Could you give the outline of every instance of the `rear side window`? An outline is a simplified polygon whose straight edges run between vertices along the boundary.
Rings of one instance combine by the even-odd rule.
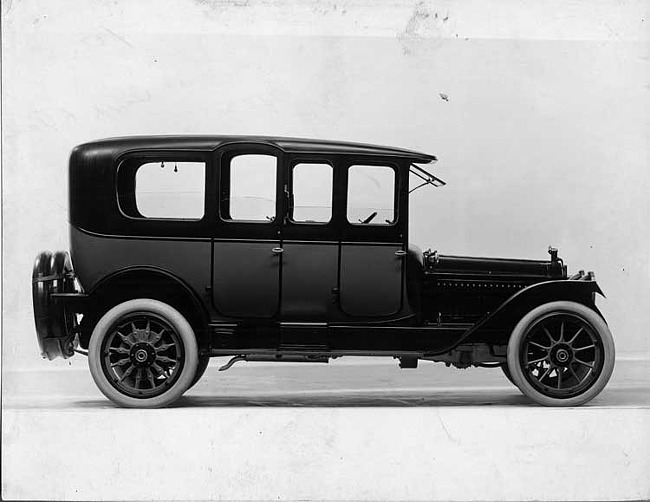
[[[140,216],[147,218],[180,219],[200,219],[204,216],[205,196],[205,177],[206,165],[202,162],[163,161],[144,163],[137,168],[135,175],[135,205]]]
[[[277,158],[271,155],[261,154],[241,154],[233,157],[225,168],[221,182],[222,188],[221,211],[221,217],[226,220],[272,223],[276,217],[276,196]]]

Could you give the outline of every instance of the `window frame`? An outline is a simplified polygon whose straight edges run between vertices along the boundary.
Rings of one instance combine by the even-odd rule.
[[[288,167],[287,180],[287,200],[285,216],[286,220],[285,227],[289,224],[303,226],[312,226],[323,227],[332,225],[335,217],[335,167],[333,161],[326,159],[313,159],[315,158],[303,159],[297,158],[292,160]],[[294,170],[297,166],[302,164],[321,165],[328,165],[331,169],[330,200],[330,216],[328,221],[324,222],[318,222],[298,221],[293,219],[294,201]]]
[[[354,159],[347,163],[345,170],[346,175],[343,215],[345,221],[347,225],[356,228],[386,228],[395,227],[399,224],[400,214],[399,206],[400,196],[400,175],[399,166],[391,162],[378,160],[372,160]],[[393,171],[393,221],[390,223],[383,223],[379,224],[370,222],[370,223],[353,222],[349,220],[348,214],[349,206],[350,182],[350,170],[356,166],[372,166],[388,168]]]
[[[282,219],[280,199],[278,192],[278,187],[282,169],[281,156],[266,149],[259,149],[253,148],[226,150],[220,157],[218,164],[218,173],[217,210],[216,215],[220,222],[229,225],[233,224],[244,225],[272,225]],[[231,216],[227,218],[224,217],[223,209],[226,203],[222,198],[222,194],[224,189],[224,179],[227,179],[228,187],[228,213],[230,213],[230,196],[232,173],[232,160],[237,157],[247,155],[268,156],[276,158],[275,173],[275,214],[273,220],[256,220],[236,219]],[[227,168],[228,175],[224,176]]]
[[[132,221],[162,223],[166,222],[175,223],[184,223],[190,225],[204,222],[209,218],[210,158],[201,152],[191,152],[167,150],[162,151],[147,151],[131,152],[118,159],[115,180],[114,193],[117,208],[122,217]],[[136,180],[137,172],[143,165],[162,162],[166,163],[181,162],[193,162],[203,164],[203,215],[199,218],[150,217],[141,214],[137,205],[137,189]],[[126,210],[125,205],[131,206]]]
[[[286,156],[282,150],[273,145],[246,141],[248,142],[234,142],[223,145],[211,152],[214,165],[212,173],[209,207],[211,211],[208,216],[215,222],[210,229],[210,234],[214,239],[225,240],[278,241],[280,237],[282,218],[284,207],[284,194],[283,189],[285,177],[284,172],[285,168]],[[236,220],[222,218],[222,200],[224,180],[224,165],[233,157],[242,154],[267,154],[277,157],[276,188],[276,219],[272,222]]]

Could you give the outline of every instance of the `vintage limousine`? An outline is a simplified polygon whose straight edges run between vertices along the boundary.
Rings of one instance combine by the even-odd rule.
[[[51,359],[85,353],[96,385],[113,402],[126,407],[161,407],[174,402],[202,376],[211,356],[233,356],[224,369],[239,361],[323,362],[342,356],[390,356],[398,359],[401,368],[415,368],[420,360],[443,362],[461,368],[476,366],[500,368],[527,397],[542,405],[575,406],[589,401],[605,387],[614,367],[614,342],[594,299],[601,293],[592,272],[567,275],[567,268],[552,247],[547,261],[449,256],[409,244],[409,193],[420,186],[445,184],[422,166],[437,160],[434,156],[408,150],[362,144],[273,137],[163,136],[106,139],[76,146],[69,162],[70,251],[42,252],[36,257],[32,284],[36,330],[43,357]],[[410,190],[409,179],[420,183]]]

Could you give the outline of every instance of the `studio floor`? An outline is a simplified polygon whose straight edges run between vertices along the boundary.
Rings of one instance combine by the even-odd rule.
[[[153,410],[131,410],[114,407],[95,387],[87,367],[75,357],[75,364],[3,372],[3,402],[2,499],[111,500],[319,499],[430,500],[634,500],[650,498],[650,360],[619,360],[607,389],[589,404],[578,408],[543,408],[530,403],[498,370],[446,368],[443,364],[422,363],[418,369],[400,370],[396,361],[385,359],[336,360],[328,364],[238,363],[225,373],[217,371],[225,359],[213,359],[203,379],[172,408]]]

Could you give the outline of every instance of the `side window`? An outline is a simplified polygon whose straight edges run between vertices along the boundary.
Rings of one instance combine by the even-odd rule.
[[[347,218],[350,223],[362,225],[389,225],[395,221],[395,170],[389,166],[367,165],[352,165],[348,171],[348,197]]]
[[[289,217],[292,221],[302,223],[328,223],[331,219],[332,213],[333,169],[331,165],[320,163],[299,163],[292,168],[292,203]]]
[[[274,221],[276,216],[276,196],[277,158],[271,155],[257,154],[242,154],[232,157],[226,168],[227,172],[222,177],[222,188],[221,215],[223,219],[230,220],[268,222]]]
[[[135,204],[139,215],[148,218],[181,219],[201,219],[204,215],[205,187],[205,162],[178,162],[165,160],[140,164],[135,173]]]

